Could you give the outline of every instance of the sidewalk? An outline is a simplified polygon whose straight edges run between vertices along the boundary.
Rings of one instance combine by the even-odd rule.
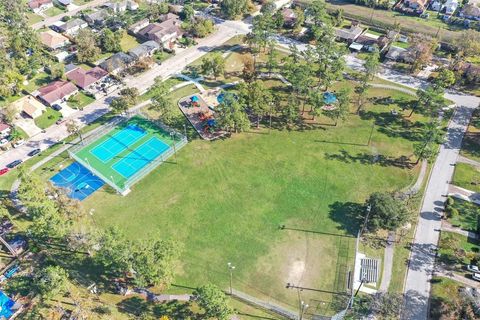
[[[478,193],[450,184],[449,183],[448,190],[448,195],[451,196],[480,205],[480,193]]]

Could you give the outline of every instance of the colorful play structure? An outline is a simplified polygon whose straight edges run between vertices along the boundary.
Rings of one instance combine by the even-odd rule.
[[[325,92],[323,95],[323,100],[324,104],[321,109],[327,111],[331,111],[336,109],[337,98],[335,93],[331,92]]]
[[[209,110],[207,111],[203,111],[199,110],[198,115],[199,119],[202,123],[203,132],[205,133],[207,132],[211,132],[215,130],[216,124],[213,113]],[[198,96],[195,95],[190,98],[189,105],[189,107],[195,108],[196,107],[200,107],[199,101],[200,101]]]

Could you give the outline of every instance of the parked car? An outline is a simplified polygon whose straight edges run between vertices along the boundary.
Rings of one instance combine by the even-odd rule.
[[[472,275],[472,279],[480,282],[480,273],[475,273]]]
[[[13,142],[13,147],[16,148],[24,144],[25,142],[23,139],[21,140],[19,140],[14,143]]]
[[[20,160],[16,160],[8,164],[7,165],[6,167],[12,169],[16,167],[22,163],[24,161]]]
[[[2,168],[4,169],[0,169],[0,176],[6,174],[9,170],[9,168]]]
[[[38,148],[36,149],[35,149],[29,152],[28,155],[28,156],[32,157],[40,153],[41,151],[42,150]]]
[[[61,123],[65,122],[65,119],[63,118],[61,118],[57,120],[56,123],[58,125],[63,124]]]
[[[55,105],[52,105],[52,109],[57,110],[55,111],[59,111],[63,108],[59,105],[57,104],[53,104]]]
[[[480,273],[480,268],[476,265],[467,265],[466,267],[468,271],[475,273]]]
[[[9,142],[8,139],[4,139],[6,138],[0,140],[0,146],[4,146],[5,145]]]

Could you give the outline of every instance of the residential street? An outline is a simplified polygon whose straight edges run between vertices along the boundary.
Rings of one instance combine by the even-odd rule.
[[[98,6],[104,3],[110,1],[108,0],[92,0],[92,1],[85,4],[74,9],[74,10],[63,13],[52,17],[48,17],[43,20],[43,21],[36,23],[30,26],[34,29],[40,29],[48,26],[62,19],[63,17],[76,15],[79,11]]]
[[[197,45],[187,49],[165,61],[161,64],[136,77],[129,78],[125,81],[127,85],[138,88],[140,92],[144,92],[153,84],[156,77],[161,77],[165,79],[179,72],[189,64],[203,56],[216,47],[224,43],[233,37],[238,34],[247,33],[249,26],[242,22],[235,22],[227,21],[218,25],[215,33],[204,39],[201,39]],[[39,148],[43,150],[64,139],[69,136],[65,123],[60,125],[53,125],[44,132],[32,137],[23,145],[18,148],[9,150],[0,155],[0,168],[15,160],[20,159],[24,160],[29,159],[27,155],[32,149]],[[119,93],[115,91],[105,97],[94,102],[83,109],[83,111],[78,111],[71,115],[68,119],[74,119],[82,126],[92,122],[108,112],[109,101]]]

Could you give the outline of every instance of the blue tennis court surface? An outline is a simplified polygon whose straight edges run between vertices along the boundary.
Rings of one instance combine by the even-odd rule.
[[[53,176],[50,180],[56,187],[67,189],[70,198],[82,201],[104,185],[104,181],[94,175],[87,169],[75,161],[69,166]]]
[[[148,164],[157,158],[163,153],[170,148],[168,144],[157,138],[153,137],[138,147],[119,161],[112,166],[116,171],[126,178],[129,178],[135,174]]]
[[[109,161],[128,148],[148,133],[141,128],[133,124],[129,125],[106,140],[91,150],[92,154],[105,163]]]

